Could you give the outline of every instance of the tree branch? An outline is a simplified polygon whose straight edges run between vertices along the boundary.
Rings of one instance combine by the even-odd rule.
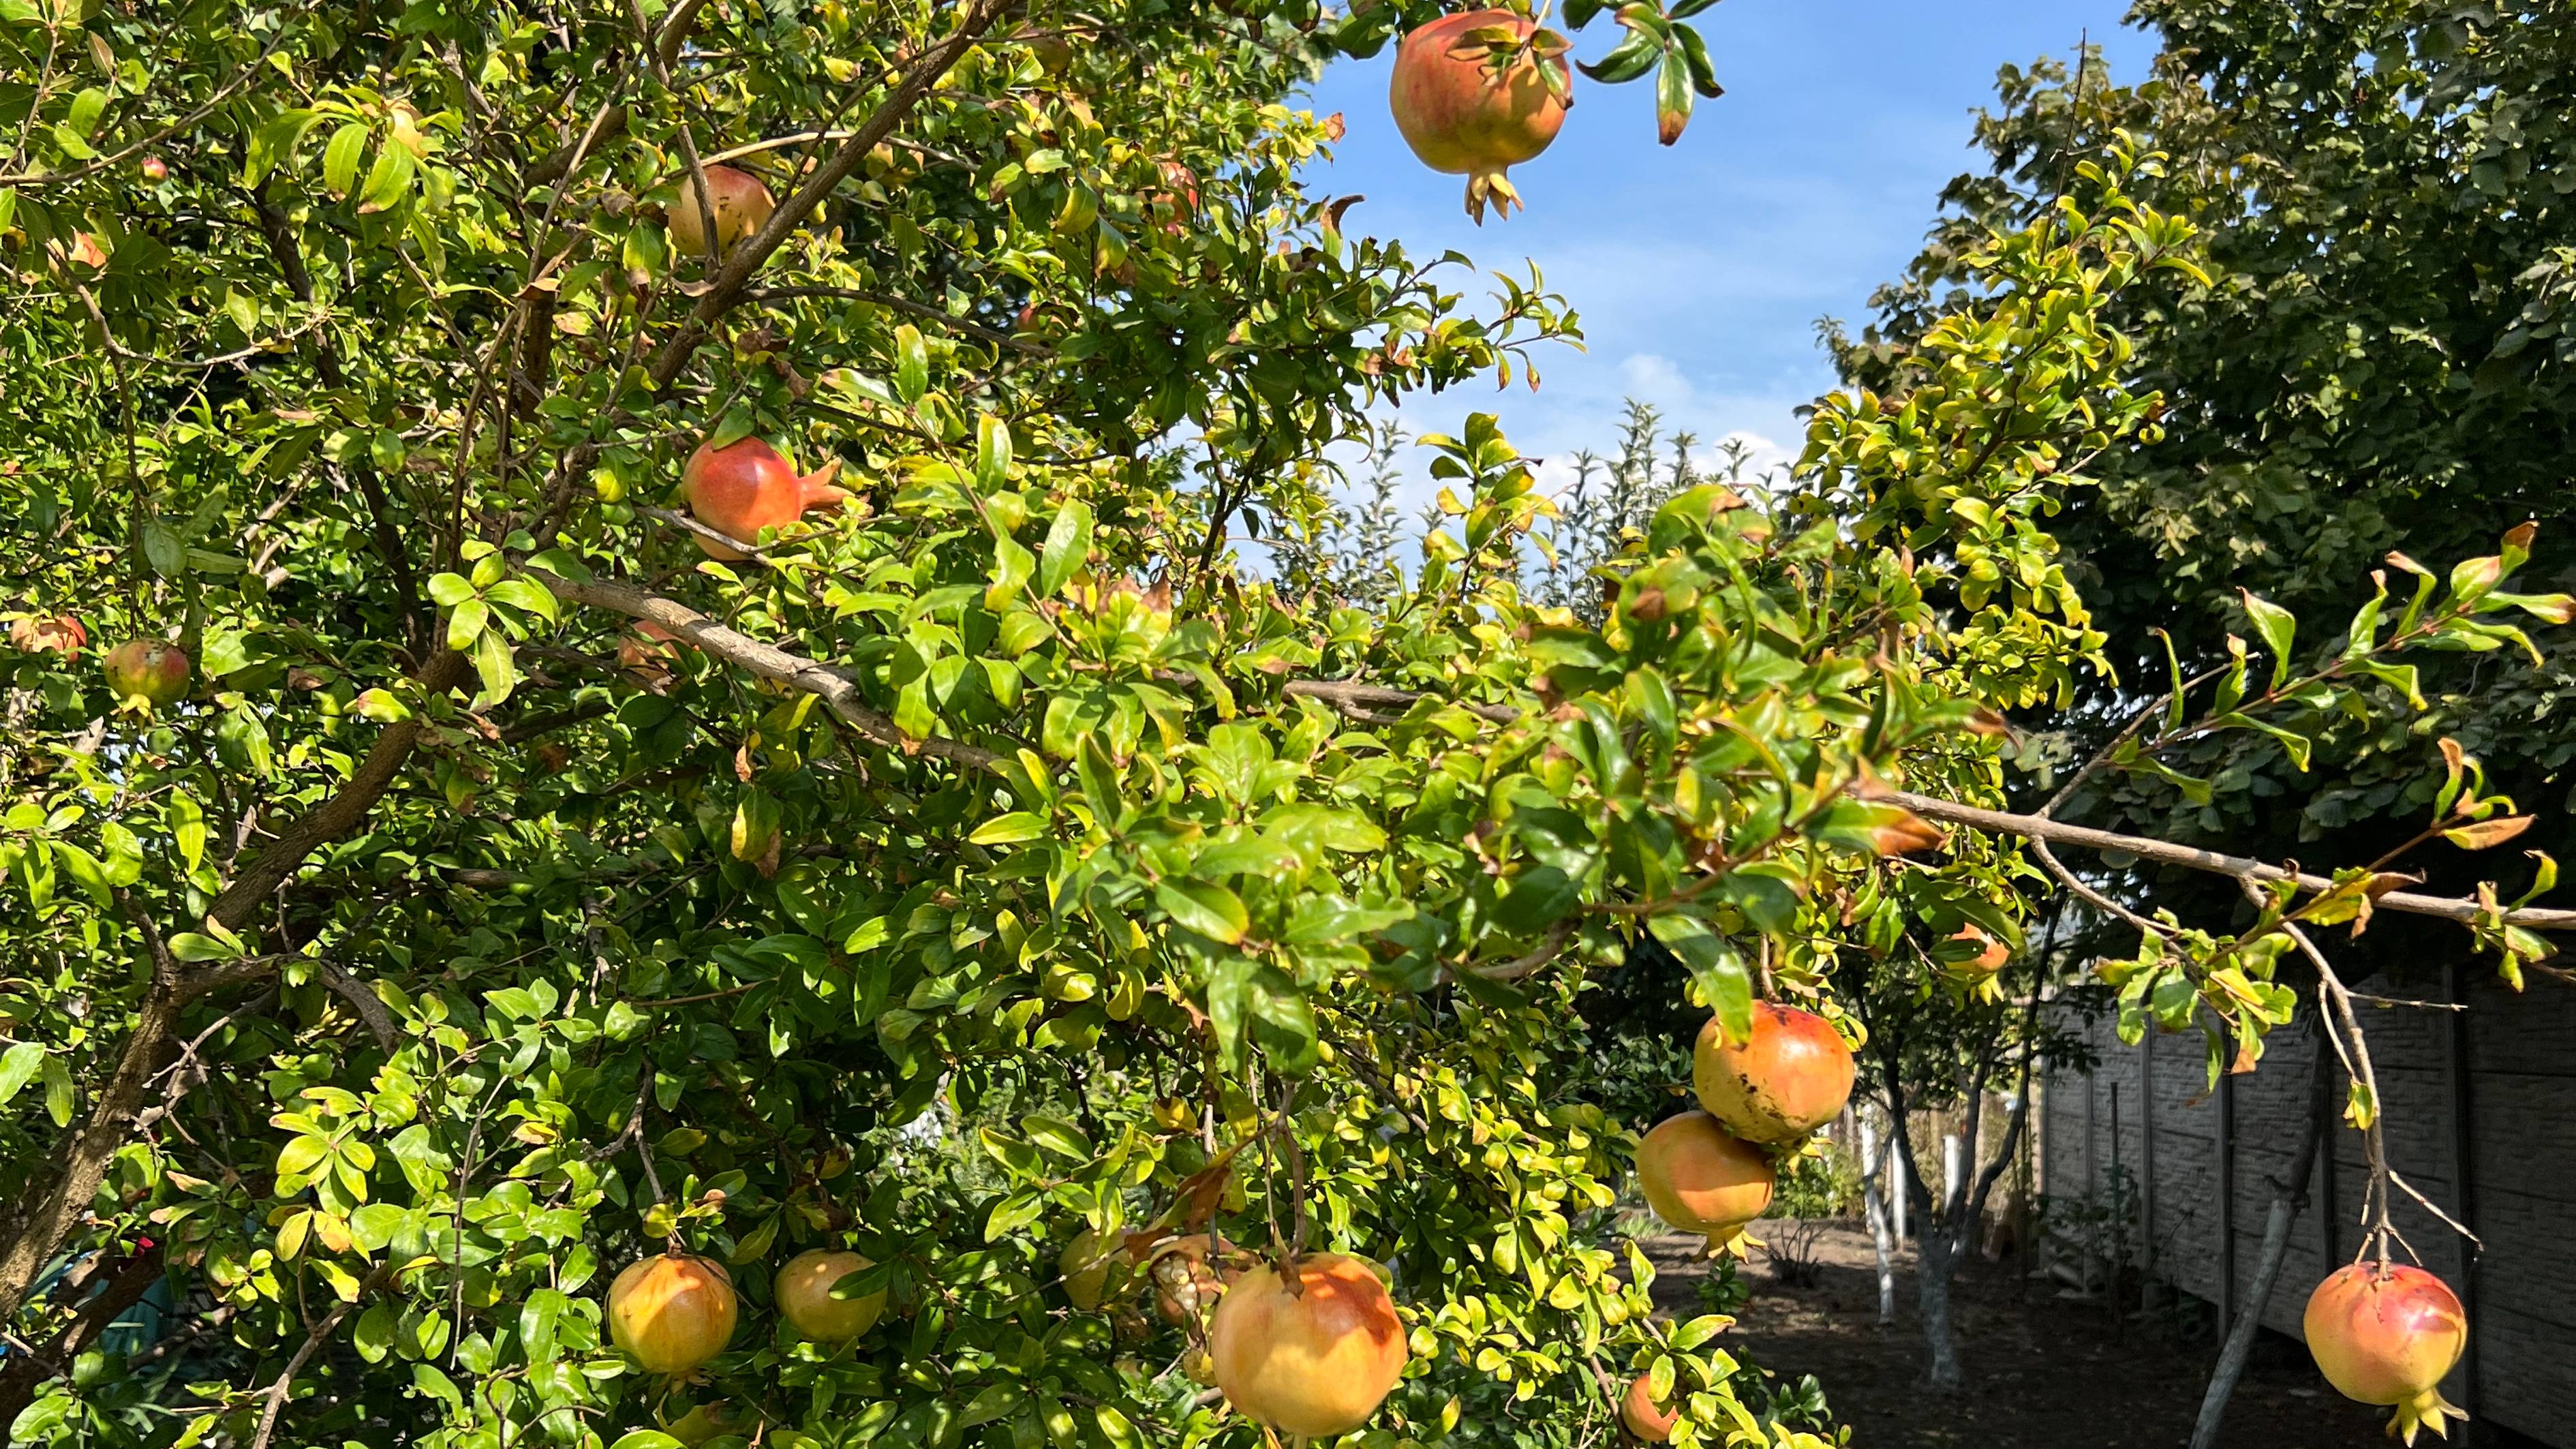
[[[2144,837],[2124,835],[2028,815],[1996,811],[1902,791],[1892,791],[1878,797],[1931,819],[1992,832],[2104,851],[2124,852],[2159,863],[2234,877],[2242,881],[2295,881],[2302,890],[2321,892],[2335,888],[2332,879],[2255,860]],[[2425,915],[2468,924],[2481,918],[2482,908],[2474,901],[2393,891],[2374,900],[2376,910]],[[2535,930],[2576,931],[2576,910],[2526,909],[2501,912],[2503,922]]]
[[[648,373],[657,392],[675,380],[716,322],[740,300],[751,277],[793,234],[804,227],[833,192],[920,102],[930,89],[1017,0],[968,0],[953,31],[926,51],[902,72],[893,90],[828,161],[824,162],[787,201],[777,207],[758,233],[735,246],[687,319],[657,354]]]
[[[913,739],[905,736],[890,717],[866,703],[855,678],[848,673],[738,633],[681,604],[624,584],[601,580],[581,582],[542,572],[536,578],[561,600],[606,609],[658,625],[680,639],[763,678],[816,695],[840,719],[875,744],[909,755],[921,754],[985,770],[997,769],[1006,757],[976,746],[943,738]]]

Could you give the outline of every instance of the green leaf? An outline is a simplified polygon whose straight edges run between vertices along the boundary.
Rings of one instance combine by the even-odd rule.
[[[1509,891],[1494,910],[1493,921],[1497,928],[1514,936],[1529,936],[1545,931],[1576,906],[1581,896],[1581,883],[1554,866],[1541,866],[1514,877]]]
[[[388,144],[381,147],[365,183],[358,211],[362,215],[382,212],[397,204],[409,190],[416,175],[417,163],[409,148],[400,144]]]
[[[182,931],[171,936],[167,943],[171,955],[180,961],[193,963],[206,961],[235,959],[242,954],[235,946],[207,935]]]
[[[45,1057],[45,1050],[41,1043],[29,1041],[15,1044],[0,1058],[0,1107],[5,1107],[36,1075]]]
[[[2243,605],[2250,621],[2275,660],[2270,689],[2277,690],[2286,682],[2292,663],[2291,652],[2296,629],[2296,618],[2287,610],[2263,600],[2247,591],[2240,591]]]
[[[1058,509],[1042,547],[1037,574],[1037,592],[1041,598],[1054,598],[1086,562],[1093,543],[1094,521],[1090,507],[1080,500],[1074,498]]]
[[[343,125],[334,134],[325,151],[323,173],[325,189],[336,200],[345,198],[355,183],[358,165],[369,135],[369,128],[365,123],[352,121]]]
[[[1737,1042],[1751,1038],[1752,978],[1743,955],[1696,917],[1667,913],[1648,918],[1649,931],[1682,961],[1720,1021],[1721,1029]]]
[[[893,376],[895,395],[907,406],[918,404],[928,389],[928,356],[925,342],[919,330],[909,324],[902,324],[895,331],[896,363]]]
[[[1007,487],[1012,454],[1012,439],[1007,423],[989,413],[978,416],[978,439],[976,477],[978,489],[987,494],[999,492]]]
[[[1031,812],[1021,811],[1008,813],[986,821],[967,837],[970,843],[982,846],[1015,844],[1042,837],[1050,829],[1047,817]]]
[[[1248,930],[1249,916],[1241,900],[1231,889],[1219,884],[1189,880],[1170,880],[1155,885],[1156,900],[1176,925],[1210,939],[1230,945],[1242,942]]]
[[[515,662],[515,652],[503,631],[494,628],[483,630],[474,645],[474,663],[483,688],[476,698],[477,707],[489,707],[506,701],[520,678]]]

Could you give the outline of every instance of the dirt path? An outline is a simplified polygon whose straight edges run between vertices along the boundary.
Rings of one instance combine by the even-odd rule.
[[[1930,1449],[2183,1449],[2217,1346],[2205,1335],[2187,1342],[2173,1327],[2132,1322],[2120,1343],[2101,1305],[2057,1298],[2053,1285],[2033,1283],[2026,1299],[2010,1265],[1974,1262],[1962,1271],[1955,1308],[1970,1385],[1954,1397],[1931,1396],[1919,1387],[1921,1352],[1910,1252],[1898,1265],[1898,1324],[1880,1329],[1870,1239],[1857,1229],[1828,1229],[1819,1245],[1822,1281],[1810,1288],[1784,1288],[1758,1253],[1745,1278],[1756,1291],[1730,1335],[1766,1370],[1788,1377],[1811,1373],[1821,1380],[1837,1420],[1853,1427],[1853,1449]],[[2230,1409],[2225,1449],[2347,1449],[2380,1442],[2385,1413],[2349,1403],[2326,1387],[2297,1344],[2275,1338],[2260,1346]],[[1654,1294],[1664,1309],[1684,1318],[1700,1311],[1693,1238],[1673,1236],[1645,1240],[1659,1271]]]

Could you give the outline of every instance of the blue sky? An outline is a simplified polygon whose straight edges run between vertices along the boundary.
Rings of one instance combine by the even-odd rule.
[[[1607,86],[1576,76],[1577,103],[1551,151],[1511,173],[1529,209],[1478,229],[1462,213],[1463,180],[1421,168],[1396,132],[1386,106],[1393,47],[1369,61],[1336,64],[1307,98],[1317,114],[1342,111],[1349,129],[1332,162],[1308,174],[1312,192],[1367,197],[1344,221],[1349,230],[1398,239],[1419,257],[1455,247],[1489,270],[1521,271],[1529,258],[1581,314],[1589,352],[1554,347],[1541,353],[1542,388],[1499,395],[1480,387],[1407,402],[1399,415],[1410,431],[1454,431],[1469,410],[1495,410],[1524,455],[1558,456],[1584,446],[1606,450],[1624,397],[1642,397],[1709,441],[1739,432],[1794,453],[1799,430],[1791,410],[1832,386],[1812,331],[1820,316],[1861,321],[1870,290],[1898,274],[1917,249],[1943,183],[1969,166],[1970,111],[1991,100],[1998,65],[2072,53],[2087,28],[2117,81],[2137,79],[2155,50],[2150,37],[2119,25],[2128,0],[1726,0],[1698,17],[1727,95],[1701,103],[1677,147],[1655,145],[1649,83]],[[1598,58],[1622,32],[1606,14],[1575,38],[1577,58]]]

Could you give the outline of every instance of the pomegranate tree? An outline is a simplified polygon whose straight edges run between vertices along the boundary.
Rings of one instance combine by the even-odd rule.
[[[831,483],[838,471],[838,460],[830,461],[813,473],[799,476],[787,459],[766,441],[746,436],[720,448],[702,444],[691,456],[684,469],[684,485],[691,514],[701,523],[728,538],[748,543],[756,540],[760,530],[792,524],[808,510],[845,503],[849,495]],[[699,535],[692,535],[702,550],[714,558],[731,561],[749,557],[743,552]]]
[[[2321,1372],[2338,1391],[2359,1402],[2394,1408],[2388,1431],[2411,1445],[2421,1427],[2447,1438],[2446,1420],[2468,1416],[2445,1400],[2437,1387],[2463,1354],[2467,1337],[2465,1310],[2454,1292],[2435,1274],[2409,1265],[2380,1266],[2376,1261],[2352,1264],[2328,1276],[2313,1292],[2303,1316],[2304,1336]]]
[[[1764,1152],[1727,1132],[1711,1114],[1692,1110],[1664,1120],[1646,1134],[1637,1151],[1637,1167],[1641,1189],[1655,1215],[1677,1230],[1708,1235],[1713,1250],[1730,1244],[1770,1206],[1775,1190],[1775,1172]]]
[[[1309,1437],[1347,1433],[1366,1423],[1402,1375],[1407,1359],[1406,1335],[1386,1287],[1371,1266],[1356,1258],[1321,1252],[1295,1258],[1285,1270],[1266,1264],[1251,1269],[1224,1294],[1209,1329],[1208,1340],[1216,1384],[1236,1411],[1283,1434]]]
[[[1552,143],[1561,128],[1570,99],[1565,40],[1528,17],[1509,10],[1489,9],[1446,15],[1409,33],[1400,44],[1391,85],[1391,105],[1398,128],[1419,159],[1436,171],[1467,176],[1466,209],[1481,224],[1488,201],[1505,217],[1521,199],[1505,175],[1509,166],[1536,158]]]
[[[775,209],[775,199],[763,183],[750,173],[725,165],[704,166],[708,202],[716,227],[716,247],[720,255],[765,224]],[[674,246],[685,255],[703,255],[708,251],[705,225],[694,180],[683,176],[676,197],[667,209],[668,232]]]
[[[1831,1023],[1812,1013],[1767,1002],[1754,1003],[1748,1039],[1731,1042],[1714,1016],[1703,1028],[1694,1047],[1694,1083],[1699,1101],[1730,1133],[1751,1143],[1780,1143],[1800,1137],[1838,1116],[1850,1096],[1856,1076],[1852,1052]]]
[[[111,690],[124,702],[143,701],[154,707],[166,707],[186,697],[192,670],[190,657],[177,646],[158,639],[136,639],[120,645],[106,656],[101,665]]]
[[[831,1290],[846,1277],[873,1266],[872,1260],[853,1252],[812,1249],[797,1255],[780,1268],[773,1282],[774,1297],[783,1316],[802,1336],[818,1342],[835,1343],[860,1337],[879,1320],[887,1300],[883,1290],[855,1297],[835,1298]]]
[[[1667,1443],[1679,1418],[1678,1407],[1659,1404],[1653,1394],[1650,1376],[1641,1374],[1632,1380],[1621,1401],[1621,1418],[1630,1433],[1642,1441],[1650,1443]]]
[[[691,1373],[723,1350],[732,1336],[738,1315],[738,1297],[725,1270],[713,1260],[677,1253],[649,1256],[627,1267],[614,1281],[607,1296],[607,1314],[613,1342],[650,1372],[676,1376]]]

